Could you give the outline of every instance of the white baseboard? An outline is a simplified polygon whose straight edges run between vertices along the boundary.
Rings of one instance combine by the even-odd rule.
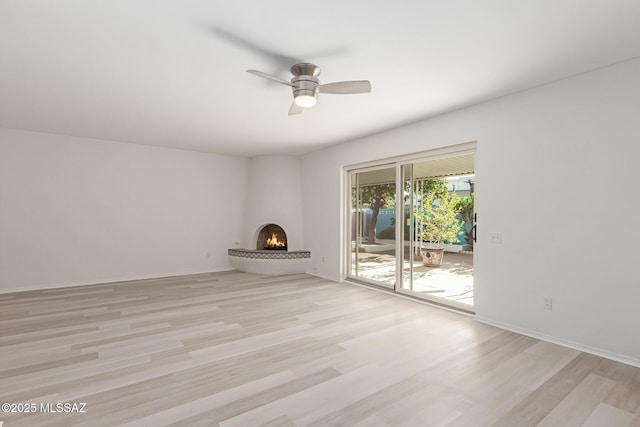
[[[0,294],[12,293],[30,291],[48,290],[53,289],[95,285],[133,281],[140,280],[159,279],[171,277],[194,275],[228,271],[232,271],[233,269],[229,267],[220,269],[201,271],[197,271],[170,273],[151,275],[142,275],[126,276],[107,278],[90,281],[67,282],[43,284],[33,284],[20,287],[6,288],[0,289]]]
[[[544,341],[570,348],[583,352],[591,354],[618,362],[640,368],[640,360],[601,349],[578,343],[538,332],[492,320],[476,316],[474,319],[479,322],[517,333]]]
[[[308,275],[320,278],[334,282],[338,282],[339,283],[343,281],[341,279],[325,275],[319,273],[315,273],[308,271],[306,271],[306,275],[307,273]]]

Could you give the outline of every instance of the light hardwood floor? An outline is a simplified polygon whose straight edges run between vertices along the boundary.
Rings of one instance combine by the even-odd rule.
[[[0,401],[37,403],[38,413],[25,414],[0,413],[4,426],[139,426],[397,426],[640,426],[640,369],[475,322],[471,318],[353,285],[341,284],[305,275],[264,276],[232,272],[18,293],[0,295],[1,330],[0,355]],[[50,402],[86,403],[85,413],[41,413],[39,404]]]

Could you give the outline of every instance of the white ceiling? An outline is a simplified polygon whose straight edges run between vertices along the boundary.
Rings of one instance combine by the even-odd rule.
[[[441,0],[351,1],[131,0],[0,0],[0,127],[4,127],[111,140],[240,155],[299,154],[580,73],[640,55],[640,0]],[[322,67],[321,82],[370,79],[373,89],[369,95],[321,95],[318,104],[297,117],[286,115],[292,98],[290,88],[247,74],[245,69],[256,69],[290,79],[287,68],[261,50],[313,62]]]

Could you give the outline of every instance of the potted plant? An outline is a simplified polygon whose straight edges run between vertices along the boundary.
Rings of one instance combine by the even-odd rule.
[[[435,192],[430,192],[425,195],[424,206],[422,213],[420,235],[424,243],[421,253],[423,261],[425,266],[434,267],[439,267],[442,263],[445,243],[452,243],[457,241],[462,228],[462,221],[458,218],[459,210],[459,198],[457,193],[447,191],[437,196]]]

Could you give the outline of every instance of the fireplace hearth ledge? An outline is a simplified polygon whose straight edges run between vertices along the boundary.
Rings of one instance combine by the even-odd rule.
[[[228,249],[228,253],[230,262],[234,269],[244,272],[262,274],[294,274],[305,273],[307,265],[310,259],[310,251],[305,250],[291,251],[267,250],[255,250],[238,248],[236,249]]]

